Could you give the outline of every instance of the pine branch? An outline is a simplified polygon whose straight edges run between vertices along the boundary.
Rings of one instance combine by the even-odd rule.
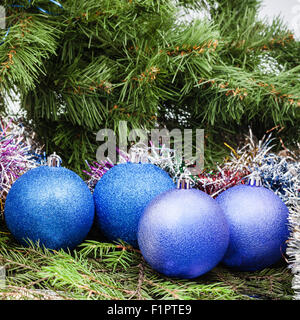
[[[1,239],[0,257],[1,263],[5,263],[7,271],[7,287],[0,296],[4,299],[31,299],[44,297],[46,299],[130,299],[225,299],[291,299],[291,275],[287,269],[281,267],[254,273],[243,273],[233,272],[220,266],[205,275],[193,280],[171,279],[156,272],[144,261],[139,251],[124,243],[103,243],[92,240],[85,241],[78,249],[69,252],[48,250],[40,247],[36,244],[31,243],[29,247],[21,247],[12,240],[11,235],[7,235],[9,239]]]
[[[40,74],[45,74],[44,61],[56,52],[58,43],[57,40],[60,35],[60,31],[54,24],[50,23],[45,24],[42,19],[22,12],[21,13],[9,16],[9,20],[13,24],[10,28],[9,34],[3,45],[0,48],[0,60],[1,66],[0,73],[1,85],[2,89],[8,91],[16,86],[22,88],[22,90],[27,91],[34,88]]]

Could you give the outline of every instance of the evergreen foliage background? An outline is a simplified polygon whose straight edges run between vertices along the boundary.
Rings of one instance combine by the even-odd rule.
[[[128,120],[129,130],[133,127],[151,128],[155,125],[169,128],[203,128],[206,134],[206,165],[211,166],[222,159],[228,150],[223,146],[224,141],[231,142],[233,147],[237,146],[243,133],[251,126],[255,135],[259,138],[268,130],[277,126],[285,144],[292,147],[299,138],[299,68],[300,46],[286,26],[277,18],[270,24],[257,18],[260,1],[233,0],[229,1],[113,0],[62,0],[63,10],[47,0],[33,0],[30,5],[27,0],[17,1],[23,8],[10,7],[16,1],[4,0],[7,11],[7,25],[11,29],[0,49],[0,95],[9,94],[14,91],[21,95],[21,107],[27,111],[27,119],[46,146],[48,155],[55,151],[63,157],[64,164],[80,173],[84,166],[84,160],[94,161],[97,147],[95,133],[104,127],[116,128],[120,120]],[[198,11],[207,16],[188,22],[178,18],[184,10]],[[48,10],[51,14],[42,13],[38,8]]]

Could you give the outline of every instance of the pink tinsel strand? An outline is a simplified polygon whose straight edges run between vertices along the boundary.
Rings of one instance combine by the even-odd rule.
[[[90,171],[83,170],[83,172],[89,176],[90,177],[88,181],[87,180],[87,184],[91,191],[92,190],[93,190],[95,186],[98,181],[104,174],[106,172],[112,167],[114,166],[113,164],[109,162],[105,162],[101,163],[93,162],[93,165],[89,164],[86,160],[87,166],[88,166]]]
[[[21,175],[27,171],[37,166],[38,164],[35,160],[31,160],[33,155],[28,153],[33,149],[29,142],[25,139],[24,132],[24,128],[21,127],[11,119],[1,119],[0,124],[0,199],[4,200],[13,182]]]

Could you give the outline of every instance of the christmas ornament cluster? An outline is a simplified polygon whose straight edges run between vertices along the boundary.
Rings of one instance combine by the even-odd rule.
[[[167,152],[157,158],[143,162],[141,155],[134,152],[137,162],[128,157],[123,162],[116,165],[106,163],[98,167],[101,171],[101,176],[94,184],[93,194],[87,184],[76,174],[70,170],[60,166],[61,159],[55,154],[48,158],[48,163],[28,171],[15,181],[7,196],[4,213],[7,226],[16,239],[24,245],[28,245],[28,240],[54,250],[65,249],[73,249],[85,239],[94,223],[110,241],[122,240],[139,249],[144,258],[153,269],[169,277],[194,278],[203,275],[220,263],[237,270],[248,271],[260,270],[275,263],[282,257],[289,234],[288,225],[288,209],[282,200],[272,191],[262,186],[259,178],[252,175],[249,184],[237,185],[220,192],[216,198],[198,189],[191,188],[193,181],[188,177],[186,169],[181,169],[181,178],[173,169],[173,179],[170,173],[174,167],[166,165],[174,162]]]

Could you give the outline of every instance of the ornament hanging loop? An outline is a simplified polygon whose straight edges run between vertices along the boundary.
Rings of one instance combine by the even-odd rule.
[[[60,167],[62,162],[62,160],[55,152],[47,158],[47,165],[51,167]]]
[[[190,181],[190,180],[182,178],[180,178],[177,182],[177,189],[189,189],[191,188]]]

